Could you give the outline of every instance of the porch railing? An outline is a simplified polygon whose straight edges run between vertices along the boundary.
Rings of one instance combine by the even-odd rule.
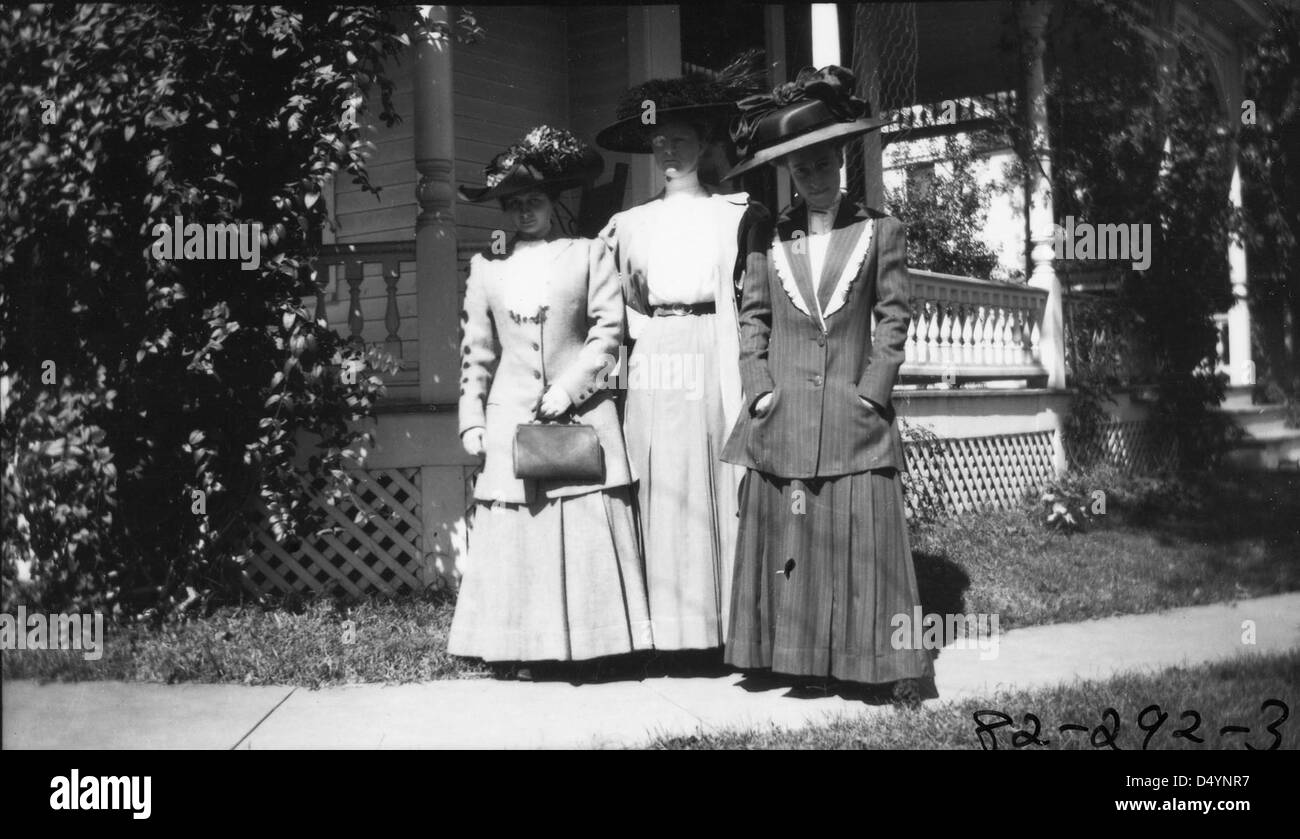
[[[304,300],[314,311],[316,317],[325,319],[329,326],[359,342],[384,349],[401,363],[396,374],[384,376],[387,386],[386,402],[418,402],[419,382],[416,293],[415,242],[363,243],[324,246],[316,264],[317,280],[322,293]]]
[[[1229,316],[1227,312],[1213,314],[1213,321],[1216,334],[1215,351],[1215,357],[1213,361],[1213,372],[1229,377],[1231,364],[1229,335],[1230,331]]]
[[[904,363],[900,372],[903,383],[935,382],[957,385],[965,381],[994,380],[1025,380],[1032,385],[1044,385],[1047,373],[1042,363],[1040,344],[1042,321],[1047,299],[1047,291],[1025,285],[1009,284],[914,269],[910,271],[912,308]]]
[[[973,381],[1023,380],[1031,384],[1042,384],[1047,373],[1041,363],[1040,333],[1047,292],[1029,286],[1002,283],[919,270],[910,271],[912,311],[901,378],[902,384],[945,384],[954,386]],[[418,402],[419,381],[414,242],[378,242],[325,246],[316,264],[323,293],[307,300],[329,325],[354,339],[386,350],[402,364],[397,374],[387,377],[387,403]],[[459,283],[463,284],[470,257],[489,245],[483,241],[463,241],[458,245]]]

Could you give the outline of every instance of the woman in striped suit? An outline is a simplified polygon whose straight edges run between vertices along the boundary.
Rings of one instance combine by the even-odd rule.
[[[853,77],[846,69],[807,70],[769,96],[746,99],[732,132],[747,158],[727,176],[733,178],[760,165],[781,163],[792,176],[800,198],[778,217],[764,276],[745,284],[740,308],[741,370],[746,407],[724,450],[723,459],[748,468],[741,494],[741,518],[726,661],[736,666],[864,683],[892,683],[896,701],[915,706],[934,665],[927,650],[894,648],[895,615],[910,617],[919,601],[898,474],[905,460],[890,394],[902,363],[909,313],[904,228],[896,219],[848,201],[839,190],[844,142],[884,124],[866,117],[867,104],[851,95]]]

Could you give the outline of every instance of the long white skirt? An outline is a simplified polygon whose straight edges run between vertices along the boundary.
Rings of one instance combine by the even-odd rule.
[[[448,647],[451,654],[497,661],[580,660],[652,648],[652,633],[629,486],[549,500],[540,495],[533,504],[478,503],[472,522],[467,562],[463,572]]]
[[[719,381],[715,315],[650,317],[629,359],[629,375],[625,430],[629,458],[638,477],[638,501],[651,617],[657,649],[705,649],[724,644],[729,623],[731,587],[738,522],[737,494],[742,470],[718,459],[728,436]]]

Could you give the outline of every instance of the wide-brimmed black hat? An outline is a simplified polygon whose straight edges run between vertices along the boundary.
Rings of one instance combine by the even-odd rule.
[[[462,200],[478,203],[525,191],[537,189],[561,191],[593,182],[603,170],[603,159],[600,154],[569,131],[543,125],[533,129],[520,141],[499,154],[484,168],[485,186],[481,188],[461,186],[458,193]]]
[[[723,179],[735,178],[765,164],[772,163],[795,151],[831,140],[844,139],[878,129],[890,121],[871,118],[870,105],[852,94],[855,82],[853,74],[845,68],[832,65],[819,70],[809,67],[800,71],[795,81],[777,87],[770,95],[752,96],[738,103],[740,113],[732,122],[731,136],[741,160]]]
[[[737,101],[761,90],[764,74],[757,49],[740,54],[715,76],[698,73],[675,78],[652,79],[628,89],[620,99],[616,108],[616,121],[596,134],[596,144],[610,151],[647,154],[652,152],[649,136],[651,127],[673,121],[684,121],[723,125],[737,114]],[[653,122],[645,119],[653,113]],[[653,103],[652,111],[646,103]]]

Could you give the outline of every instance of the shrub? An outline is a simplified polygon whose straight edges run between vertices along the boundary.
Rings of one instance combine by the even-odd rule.
[[[277,539],[317,526],[294,464],[300,439],[320,444],[307,469],[314,489],[336,499],[348,487],[347,462],[364,458],[367,435],[356,423],[372,414],[390,359],[347,343],[301,304],[315,292],[313,231],[327,221],[322,187],[344,171],[368,190],[362,119],[378,86],[378,117],[395,122],[385,67],[409,41],[394,19],[379,9],[200,6],[38,6],[0,11],[0,104],[6,129],[0,142],[0,271],[0,406],[3,410],[3,562],[6,602],[20,597],[49,610],[107,609],[122,616],[164,611],[198,593],[229,591],[250,543],[251,499],[261,496]],[[242,271],[238,261],[162,260],[150,254],[158,223],[261,224],[259,266]],[[366,359],[370,369],[354,379],[339,373],[344,359]]]

